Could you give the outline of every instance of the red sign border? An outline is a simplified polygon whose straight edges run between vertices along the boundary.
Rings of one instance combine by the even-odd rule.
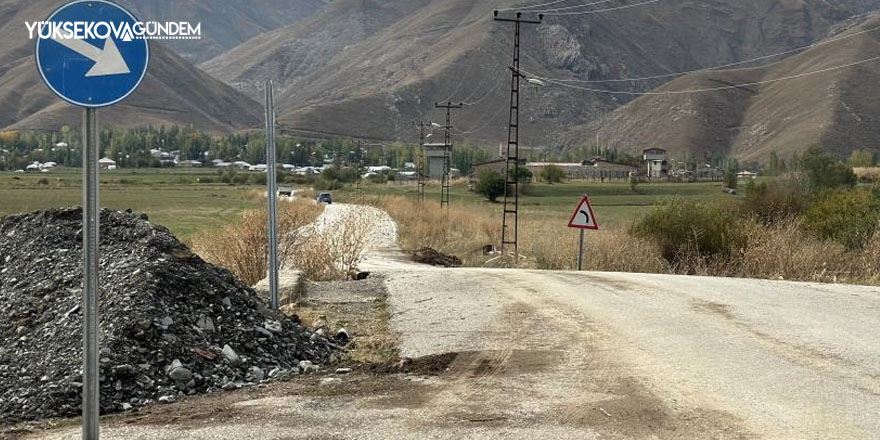
[[[589,196],[584,196],[581,200],[576,207],[574,212],[570,219],[568,227],[573,229],[600,230],[599,225],[597,217],[595,216]],[[574,222],[576,218],[579,213],[579,208],[586,202],[588,208],[592,219],[596,226],[583,226],[575,225]]]

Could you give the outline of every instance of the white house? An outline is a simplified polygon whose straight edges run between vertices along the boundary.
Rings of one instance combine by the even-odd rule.
[[[113,170],[117,169],[117,165],[116,162],[109,158],[105,157],[98,161],[98,164],[100,169],[109,170]]]

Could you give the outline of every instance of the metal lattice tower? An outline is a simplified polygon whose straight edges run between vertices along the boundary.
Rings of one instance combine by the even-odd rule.
[[[451,162],[453,145],[451,135],[451,131],[453,128],[451,115],[452,109],[462,109],[463,103],[454,104],[450,102],[443,104],[435,103],[435,108],[446,108],[446,123],[444,127],[444,145],[445,153],[441,189],[441,208],[444,207],[448,208],[450,204],[451,176]]]
[[[515,260],[518,256],[518,221],[519,199],[519,178],[518,167],[520,166],[519,147],[520,80],[523,76],[520,72],[520,54],[521,24],[542,24],[543,14],[538,15],[538,20],[523,19],[521,11],[516,13],[516,18],[504,18],[498,17],[498,11],[494,11],[494,21],[509,22],[514,23],[514,41],[513,62],[510,68],[512,72],[508,137],[506,156],[506,163],[504,204],[502,234],[502,256],[507,255],[507,249],[511,248]]]

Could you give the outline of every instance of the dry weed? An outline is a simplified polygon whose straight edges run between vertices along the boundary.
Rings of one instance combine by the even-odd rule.
[[[202,231],[192,239],[194,251],[208,261],[228,269],[248,285],[253,285],[265,277],[268,270],[268,245],[267,208],[245,211],[238,221],[227,225],[218,230]],[[279,248],[279,260],[283,266],[301,245],[303,228],[314,221],[320,214],[323,208],[308,202],[279,203],[278,210]]]

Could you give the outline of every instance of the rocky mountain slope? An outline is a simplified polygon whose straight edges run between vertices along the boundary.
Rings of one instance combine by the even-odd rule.
[[[434,101],[449,100],[475,103],[456,114],[457,127],[473,139],[494,144],[503,139],[506,123],[512,26],[492,21],[492,9],[520,4],[511,0],[476,2],[461,0],[338,0],[309,20],[262,35],[201,65],[206,71],[250,96],[259,96],[255,85],[270,77],[279,83],[280,121],[291,131],[365,136],[379,139],[412,138],[411,120],[441,117],[433,108]],[[523,69],[548,77],[587,80],[656,75],[733,62],[801,46],[825,39],[850,18],[878,8],[876,1],[846,0],[831,3],[820,0],[746,0],[735,2],[720,0],[676,0],[609,12],[586,15],[548,16],[542,26],[524,26]],[[553,149],[584,142],[577,136],[590,137],[588,132],[564,135],[569,128],[597,119],[631,100],[627,97],[552,87],[524,91],[523,133],[528,143]],[[607,83],[602,89],[648,91],[669,81],[672,77],[634,83]],[[577,12],[633,3],[619,0],[606,5],[568,9],[563,12]],[[575,0],[558,6],[578,5]]]
[[[650,147],[667,148],[681,155],[704,156],[731,154],[742,159],[765,161],[772,151],[785,158],[816,143],[845,157],[852,149],[880,147],[879,103],[875,98],[880,78],[880,14],[820,45],[771,65],[759,68],[702,72],[681,77],[654,91],[662,94],[643,96],[596,122],[586,126],[580,132],[599,133],[604,143],[634,152]],[[703,93],[680,93],[689,90],[714,89],[730,84],[763,83]],[[784,81],[772,82],[780,78],[792,78]],[[837,69],[855,63],[852,67]]]
[[[119,4],[129,8],[140,20],[171,21],[187,21],[193,23],[201,23],[202,39],[194,41],[188,40],[167,41],[167,45],[186,60],[195,63],[207,60],[238,45],[260,34],[304,20],[321,11],[328,0],[224,0],[220,1],[204,0],[173,1],[163,0],[119,0]]]
[[[147,77],[136,92],[110,111],[99,112],[101,123],[125,125],[163,124],[168,125],[183,125],[192,124],[207,131],[228,132],[245,128],[258,127],[262,124],[263,110],[257,102],[241,94],[201,71],[159,43],[151,42],[151,63]],[[54,1],[3,0],[0,4],[0,17],[9,18],[0,24],[0,101],[4,104],[0,114],[0,129],[55,129],[64,124],[75,126],[80,124],[80,110],[56,98],[41,81],[33,59],[33,42],[27,38],[25,22],[45,19],[58,3]]]

